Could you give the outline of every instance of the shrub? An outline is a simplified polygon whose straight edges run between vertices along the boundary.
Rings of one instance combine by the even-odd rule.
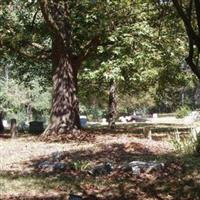
[[[191,111],[191,109],[187,106],[182,106],[176,110],[176,117],[179,118],[183,118],[188,115]]]
[[[185,138],[179,141],[174,139],[173,141],[172,139],[172,143],[176,152],[183,154],[191,154],[195,153],[196,149],[196,140],[192,137],[190,137],[192,136]]]
[[[96,106],[89,106],[91,107],[82,105],[80,107],[80,111],[81,115],[87,115],[87,119],[90,121],[100,121],[101,119],[106,117],[106,115],[107,111],[103,109]]]
[[[191,131],[191,134],[188,136],[179,140],[175,139],[172,140],[172,143],[174,147],[175,151],[179,152],[177,153],[186,154],[195,154],[200,153],[200,136],[196,131],[196,134],[198,135],[194,136]]]

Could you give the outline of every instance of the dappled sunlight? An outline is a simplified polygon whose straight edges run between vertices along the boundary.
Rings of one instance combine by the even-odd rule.
[[[11,0],[1,0],[0,7],[0,192],[0,200],[200,200],[200,46],[200,0],[159,0],[155,1],[111,0]]]
[[[24,196],[28,199],[39,199],[43,195],[47,199],[51,199],[49,196],[52,192],[58,194],[57,198],[52,196],[52,199],[64,199],[62,193],[66,197],[71,191],[75,194],[81,194],[86,199],[97,199],[101,200],[112,199],[130,199],[134,198],[139,200],[152,198],[159,199],[157,193],[162,194],[156,189],[157,185],[161,184],[163,180],[161,177],[163,172],[155,172],[148,174],[143,173],[138,176],[133,175],[131,171],[124,171],[120,168],[133,160],[146,161],[162,160],[167,162],[172,173],[170,171],[169,179],[177,168],[173,171],[170,167],[176,158],[172,156],[169,149],[164,153],[161,149],[161,154],[159,151],[160,148],[151,150],[151,148],[157,145],[160,146],[159,142],[154,141],[152,146],[148,144],[150,142],[146,139],[140,139],[130,135],[104,135],[103,138],[101,134],[96,136],[95,142],[91,143],[87,142],[79,143],[74,142],[61,144],[57,143],[46,143],[37,141],[35,137],[32,143],[30,138],[21,138],[9,140],[5,140],[7,147],[17,148],[19,150],[15,155],[14,150],[10,151],[11,155],[18,157],[18,160],[12,159],[5,159],[0,175],[1,190],[2,194],[13,194],[12,187],[20,196]],[[97,177],[90,176],[88,171],[96,166],[106,162],[112,163],[113,169],[110,174]],[[62,169],[50,168],[43,168],[38,166],[55,164],[64,163],[66,167]],[[151,194],[148,188],[152,187],[153,182],[155,186],[155,195]],[[29,197],[27,195],[24,191],[28,191]],[[168,169],[166,166],[166,173],[168,174]],[[7,167],[4,166],[7,161]],[[18,168],[13,167],[18,165]],[[60,194],[63,198],[59,197]],[[3,155],[3,151],[0,153]],[[164,196],[167,194],[164,192]]]
[[[80,149],[73,148],[75,147],[69,143],[61,144],[58,152],[52,149],[48,154],[39,156],[19,163],[24,168],[20,171],[11,170],[7,171],[1,171],[0,176],[1,189],[0,190],[2,195],[15,194],[11,191],[14,187],[16,199],[24,196],[25,199],[40,199],[44,197],[44,199],[64,199],[68,196],[70,192],[81,195],[86,200],[94,199],[103,200],[109,199],[113,200],[128,199],[144,200],[157,199],[169,200],[178,199],[181,194],[183,199],[195,199],[199,194],[200,166],[200,162],[199,158],[193,158],[188,156],[182,157],[178,157],[168,151],[164,154],[161,154],[151,151],[151,148],[137,141],[126,143],[122,140],[121,143],[111,142],[108,144],[101,143],[89,144],[87,149],[85,145],[77,147]],[[161,160],[165,164],[164,169],[150,173],[142,173],[136,176],[130,171],[123,171],[121,167],[134,160],[147,161]],[[88,174],[88,171],[97,165],[110,161],[114,167],[110,174],[94,177]],[[65,163],[67,167],[63,170],[48,170],[37,167],[44,162],[55,163]],[[47,148],[50,145],[54,149],[57,144],[42,144]],[[104,136],[105,141],[107,139],[114,136]],[[68,149],[62,150],[63,146],[68,146]],[[33,144],[29,143],[31,149]],[[24,170],[27,168],[31,169],[28,171]],[[42,146],[38,146],[42,151]],[[36,145],[39,142],[35,141]],[[17,197],[16,192],[19,194]]]

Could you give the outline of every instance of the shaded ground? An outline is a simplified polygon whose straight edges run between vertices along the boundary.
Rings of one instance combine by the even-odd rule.
[[[169,143],[161,141],[151,141],[136,137],[130,134],[119,134],[121,135],[108,134],[104,135],[100,134],[91,142],[70,142],[62,144],[60,143],[48,143],[40,142],[35,138],[22,138],[16,139],[0,138],[0,199],[67,199],[70,192],[74,194],[81,194],[85,199],[118,200],[134,199],[139,200],[184,199],[200,199],[200,159],[197,157],[179,157],[173,154],[171,146]],[[165,163],[165,167],[162,171],[158,171],[150,174],[143,173],[139,176],[135,176],[130,172],[122,172],[118,167],[134,160],[160,160]],[[53,152],[63,152],[62,162],[67,163],[70,167],[63,171],[44,171],[36,167],[40,162],[51,160]],[[95,178],[88,175],[87,170],[92,168],[96,165],[105,162],[110,162],[114,165],[115,169],[112,173],[106,176],[96,177]]]

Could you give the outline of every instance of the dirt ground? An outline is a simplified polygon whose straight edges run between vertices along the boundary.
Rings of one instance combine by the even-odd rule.
[[[195,163],[200,163],[197,158],[197,161],[192,158],[178,158],[174,153],[172,144],[166,141],[154,141],[137,137],[132,134],[110,134],[96,134],[94,140],[81,142],[49,143],[39,141],[37,137],[23,137],[16,139],[5,138],[0,137],[0,199],[4,200],[13,199],[26,199],[30,200],[39,199],[68,199],[70,193],[81,195],[86,200],[130,200],[134,199],[139,200],[174,200],[199,199],[200,178],[199,173],[200,166]],[[161,161],[166,163],[164,171],[157,172],[152,174],[142,174],[138,176],[133,176],[132,172],[122,172],[118,170],[114,170],[111,174],[100,177],[92,177],[88,175],[87,170],[99,164],[110,162],[116,168],[134,160],[147,161]],[[64,156],[62,162],[69,164],[74,168],[69,170],[52,172],[42,171],[36,167],[36,163],[51,160],[51,155],[56,152],[63,152]],[[186,165],[189,170],[182,166],[184,161]]]
[[[95,142],[87,142],[79,143],[81,142],[59,143],[48,143],[37,141],[35,137],[22,138],[14,139],[4,139],[0,138],[0,171],[11,171],[32,170],[28,167],[27,163],[32,160],[37,159],[41,157],[46,157],[51,155],[52,153],[65,151],[70,152],[81,151],[91,151],[95,152],[100,151],[106,146],[109,147],[109,145],[118,144],[124,145],[128,149],[129,145],[136,143],[141,146],[141,150],[145,153],[153,153],[158,155],[167,153],[171,151],[173,147],[170,143],[161,141],[150,141],[147,139],[140,139],[130,135],[125,134],[117,135],[110,135],[103,135],[96,136]],[[110,159],[105,157],[105,161]],[[131,149],[136,152],[138,150]]]

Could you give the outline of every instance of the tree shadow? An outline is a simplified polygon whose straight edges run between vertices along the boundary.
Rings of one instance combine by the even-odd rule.
[[[97,145],[97,146],[96,150],[92,150],[88,149],[87,150],[69,151],[63,151],[62,154],[62,160],[66,163],[80,161],[85,161],[95,163],[101,163],[110,162],[114,164],[120,165],[131,161],[135,159],[144,160],[154,159],[158,157],[149,149],[143,145],[135,142],[132,142],[128,145],[116,143],[108,144],[107,145],[101,144]],[[34,166],[40,162],[46,160],[51,160],[51,156],[47,157],[34,160],[31,161],[32,166]]]
[[[9,134],[0,134],[0,139],[10,139],[11,137],[11,135]]]
[[[196,160],[190,155],[186,155],[179,157],[173,154],[155,155],[152,151],[141,144],[135,143],[131,143],[128,145],[115,143],[110,145],[101,145],[99,150],[95,151],[91,150],[83,150],[71,152],[65,152],[65,158],[62,160],[70,165],[79,161],[80,163],[86,161],[93,166],[106,162],[111,162],[115,168],[113,172],[109,175],[95,178],[88,175],[81,167],[75,170],[74,169],[60,173],[56,173],[58,180],[65,182],[67,180],[76,186],[74,191],[79,190],[85,195],[85,199],[90,199],[90,195],[93,195],[93,199],[102,199],[104,200],[109,199],[114,200],[127,199],[146,199],[151,198],[153,199],[164,200],[171,196],[171,199],[200,199],[200,158],[196,158]],[[118,169],[117,166],[121,166],[134,160],[147,161],[159,160],[165,162],[165,167],[163,170],[155,172],[151,174],[141,174],[141,176],[135,176],[130,172],[125,172]],[[35,172],[39,174],[42,173],[35,167]],[[33,160],[32,164],[38,163],[38,160]],[[102,197],[97,197],[102,195]]]
[[[133,200],[131,199],[140,200],[150,199],[163,200],[169,199],[174,200],[188,200],[192,199],[196,200],[200,199],[200,158],[191,156],[192,155],[178,156],[173,154],[155,155],[152,151],[141,144],[135,143],[128,144],[130,145],[114,143],[115,144],[105,145],[103,144],[99,145],[97,149],[93,150],[84,149],[76,151],[62,151],[62,158],[58,161],[66,163],[68,167],[63,171],[45,171],[38,168],[38,164],[46,161],[59,162],[57,161],[53,161],[52,155],[32,160],[23,164],[27,167],[32,167],[33,171],[26,173],[21,172],[19,174],[11,172],[6,174],[0,173],[0,175],[10,180],[23,178],[27,180],[32,180],[33,184],[37,184],[41,189],[55,189],[61,193],[65,193],[65,195],[61,197],[55,197],[54,199],[67,199],[70,192],[75,194],[81,192],[81,194],[85,200]],[[165,163],[165,168],[149,174],[143,173],[138,176],[133,175],[131,171],[123,171],[116,166],[121,166],[134,160],[147,161],[159,160]],[[97,177],[90,176],[86,171],[103,162],[110,162],[114,165],[114,169],[110,174]],[[40,199],[35,197],[31,199]],[[85,166],[89,163],[88,167]],[[48,199],[53,199],[49,197]]]

